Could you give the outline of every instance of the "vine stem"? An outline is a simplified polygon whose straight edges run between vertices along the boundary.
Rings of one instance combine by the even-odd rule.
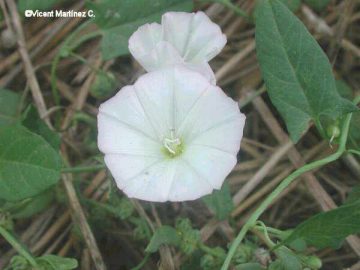
[[[334,161],[338,159],[346,150],[346,145],[352,114],[352,112],[346,116],[342,129],[339,146],[335,153],[323,159],[315,161],[311,163],[307,164],[300,168],[296,170],[282,181],[276,189],[271,193],[268,196],[253,213],[244,225],[235,239],[232,244],[225,260],[222,266],[221,270],[226,270],[230,267],[231,260],[235,253],[237,248],[244,238],[247,232],[255,225],[257,220],[263,213],[271,204],[275,198],[291,184],[296,178],[305,173],[309,171],[317,168]],[[355,103],[358,103],[359,96],[355,101]]]
[[[13,235],[4,228],[1,225],[0,228],[0,234],[5,238],[7,242],[9,242],[16,251],[21,255],[36,269],[38,269],[38,265],[34,257],[19,243]]]

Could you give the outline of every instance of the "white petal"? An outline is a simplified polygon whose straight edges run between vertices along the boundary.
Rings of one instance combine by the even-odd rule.
[[[239,112],[238,104],[228,97],[226,95],[219,87],[210,86],[208,90],[202,95],[194,106],[192,107],[183,123],[179,127],[179,132],[184,139],[186,143],[190,143],[200,135],[217,127],[233,121],[239,121],[244,122],[244,116]],[[217,139],[223,139],[222,137]],[[239,137],[240,142],[241,137]]]
[[[107,166],[110,170],[117,184],[120,189],[124,189],[126,187],[131,183],[133,179],[145,173],[148,168],[156,164],[161,162],[163,158],[162,155],[156,156],[140,156],[136,155],[116,154],[105,154],[105,162]]]
[[[242,139],[244,124],[245,126],[245,117],[242,113],[239,117],[235,117],[229,121],[213,127],[202,133],[201,133],[191,140],[189,147],[193,145],[214,148],[227,152],[235,156],[239,150],[240,146],[240,140]]]
[[[214,148],[207,146],[199,146],[191,145],[186,149],[183,157],[181,157],[189,163],[192,167],[197,169],[196,170],[201,177],[201,178],[206,180],[214,189],[221,189],[222,184],[226,177],[231,171],[235,165],[237,161],[236,155],[229,153],[225,151],[220,148]],[[226,140],[226,137],[221,139]]]
[[[128,184],[123,191],[130,197],[138,198],[142,200],[162,202],[168,200],[169,190],[173,181],[174,175],[177,169],[178,162],[174,160],[164,160],[164,161],[156,163],[154,165],[147,168],[141,173],[132,179]]]
[[[179,201],[194,200],[212,192],[213,188],[211,184],[199,174],[196,168],[187,162],[180,159],[177,165],[177,169],[172,181],[172,184],[169,190],[168,200],[173,201]]]
[[[204,76],[209,82],[215,85],[216,85],[216,80],[215,75],[212,69],[208,63],[206,62],[200,62],[195,64],[193,63],[185,63],[184,66],[189,69],[197,72]]]
[[[129,49],[131,53],[137,60],[141,59],[145,55],[151,54],[150,53],[162,39],[162,28],[160,24],[156,23],[152,23],[150,24],[146,24],[138,28],[138,30],[133,33],[129,40]]]
[[[140,57],[134,55],[138,62],[143,66],[145,70],[149,71],[153,71],[168,67],[174,65],[183,64],[184,62],[183,58],[179,55],[176,49],[168,42],[161,41],[147,54],[145,54]]]
[[[98,141],[99,149],[105,153],[125,153],[143,155],[152,154],[159,150],[160,141],[156,134],[155,130],[146,119],[146,115],[137,98],[136,93],[132,86],[128,86],[121,89],[118,94],[101,105],[99,109],[98,120]]]
[[[162,18],[163,38],[174,46],[185,60],[187,62],[197,63],[202,62],[206,62],[210,60],[220,52],[226,43],[226,36],[221,31],[218,25],[214,23],[202,12],[193,13],[177,12],[169,12],[164,14]]]

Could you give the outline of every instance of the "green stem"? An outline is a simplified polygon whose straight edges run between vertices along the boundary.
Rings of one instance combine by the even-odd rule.
[[[143,259],[136,267],[130,269],[133,270],[138,270],[142,269],[145,264],[149,258],[151,254],[152,253],[147,253]]]
[[[62,168],[61,172],[64,173],[76,173],[91,172],[100,170],[105,168],[105,166],[104,164],[100,164],[98,165],[88,166],[70,167],[66,168]]]
[[[347,152],[357,155],[359,155],[360,157],[360,151],[359,150],[351,149],[349,150],[347,150]]]
[[[5,238],[7,242],[9,242],[16,251],[21,255],[36,269],[38,269],[38,265],[34,257],[17,241],[13,235],[1,226],[0,227],[0,234]]]
[[[346,150],[346,143],[349,131],[350,124],[352,113],[351,113],[346,116],[343,126],[341,134],[339,147],[337,151],[333,154],[323,159],[307,164],[300,168],[296,170],[282,181],[276,189],[271,193],[268,196],[253,213],[242,228],[236,238],[233,242],[228,253],[221,270],[226,270],[230,267],[231,260],[235,253],[239,244],[241,243],[245,236],[248,231],[255,225],[257,220],[268,207],[272,204],[273,200],[293,182],[296,178],[305,173],[312,170],[334,161],[338,159]]]
[[[206,253],[207,253],[215,257],[220,257],[218,258],[224,259],[224,257],[213,249],[207,246],[202,243],[199,243],[198,246],[200,249]]]

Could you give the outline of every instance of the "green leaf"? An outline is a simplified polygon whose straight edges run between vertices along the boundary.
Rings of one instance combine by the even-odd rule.
[[[331,67],[328,58],[300,20],[278,0],[261,0],[256,9],[256,48],[262,74],[271,100],[284,119],[291,137],[294,142],[298,141],[302,133],[308,128],[310,120],[314,120],[318,127],[322,130],[319,124],[323,116],[334,120],[347,113],[357,110],[356,106],[351,102],[340,97],[337,91]]]
[[[114,75],[110,72],[101,71],[97,73],[95,81],[92,85],[90,89],[90,92],[93,97],[100,99],[102,99],[110,97],[117,89],[116,90],[117,83]]]
[[[284,244],[289,243],[300,238],[307,242],[308,245],[312,245],[318,248],[323,248],[327,247],[338,248],[345,237],[349,235],[359,233],[360,231],[360,199],[355,202],[350,204],[346,204],[330,211],[318,214],[300,224],[290,235],[284,242]]]
[[[23,115],[22,124],[24,126],[32,132],[37,134],[44,138],[55,150],[58,150],[60,146],[60,138],[58,134],[54,131],[50,130],[48,126],[44,123],[44,121],[40,119],[37,109],[32,105],[30,105],[26,110]]]
[[[166,225],[161,227],[160,227],[156,230],[149,243],[145,250],[147,252],[153,253],[157,251],[161,245],[166,244],[174,245],[176,246],[180,244],[180,239],[178,234],[176,230],[172,227]]]
[[[37,261],[40,265],[44,267],[44,270],[68,270],[75,269],[78,267],[78,263],[76,259],[70,258],[66,258],[54,255],[45,255],[43,256],[38,258]]]
[[[181,251],[188,255],[192,254],[198,247],[198,245],[201,240],[200,231],[196,229],[193,229],[192,226],[191,221],[187,218],[177,218],[175,227],[178,234],[181,240],[179,246]]]
[[[301,4],[301,0],[280,0],[281,2],[287,6],[290,10],[294,12],[298,10]]]
[[[327,7],[331,0],[304,0],[304,2],[312,8],[317,11],[321,11]]]
[[[132,33],[140,26],[149,22],[156,22],[160,21],[161,15],[168,11],[191,11],[193,7],[193,3],[192,0],[156,0],[152,1],[144,0],[126,0],[120,1],[102,0],[95,3],[93,2],[87,2],[88,8],[94,10],[95,18],[95,23],[103,30],[103,37],[101,43],[101,50],[104,60],[106,60],[123,55],[128,54],[128,40]]]
[[[204,197],[203,198],[204,203],[214,212],[217,219],[222,220],[227,219],[234,207],[230,191],[229,184],[225,183],[220,190],[216,190],[211,194]]]
[[[19,219],[28,218],[32,216],[45,210],[53,201],[55,197],[54,191],[50,189],[32,198],[24,205],[12,212],[11,213],[12,217],[15,218]],[[20,204],[22,203],[21,201]]]
[[[237,270],[264,270],[265,268],[258,263],[245,263],[243,264],[238,265],[234,268]]]
[[[15,122],[17,117],[18,108],[20,101],[20,96],[16,93],[12,91],[0,88],[0,127],[6,125],[11,124]]]
[[[10,201],[17,201],[39,194],[58,182],[60,175],[61,159],[58,153],[41,137],[29,131],[23,127],[17,125],[13,126],[8,126],[0,129],[0,198]]]
[[[274,251],[277,257],[278,257],[279,265],[281,265],[281,269],[286,270],[302,270],[302,265],[300,259],[289,249],[283,246],[280,247]]]

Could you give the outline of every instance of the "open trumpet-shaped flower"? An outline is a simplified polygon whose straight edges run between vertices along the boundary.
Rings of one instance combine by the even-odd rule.
[[[237,103],[225,95],[221,89],[209,83],[207,79],[195,72],[182,67],[174,67],[148,73],[140,77],[134,85],[124,87],[113,97],[100,106],[98,117],[98,144],[100,149],[105,155],[105,162],[120,189],[130,197],[151,201],[176,201],[193,200],[210,193],[214,189],[220,189],[223,182],[237,161],[236,157],[242,136],[245,119],[244,115],[240,113]]]
[[[146,24],[140,27],[129,39],[129,50],[136,60],[148,71],[153,71],[162,68],[174,65],[181,64],[202,74],[215,84],[215,77],[213,72],[208,63],[214,57],[222,50],[226,43],[226,37],[221,31],[220,27],[214,23],[202,12],[193,13],[177,12],[167,12],[162,17],[161,25],[157,23]]]

